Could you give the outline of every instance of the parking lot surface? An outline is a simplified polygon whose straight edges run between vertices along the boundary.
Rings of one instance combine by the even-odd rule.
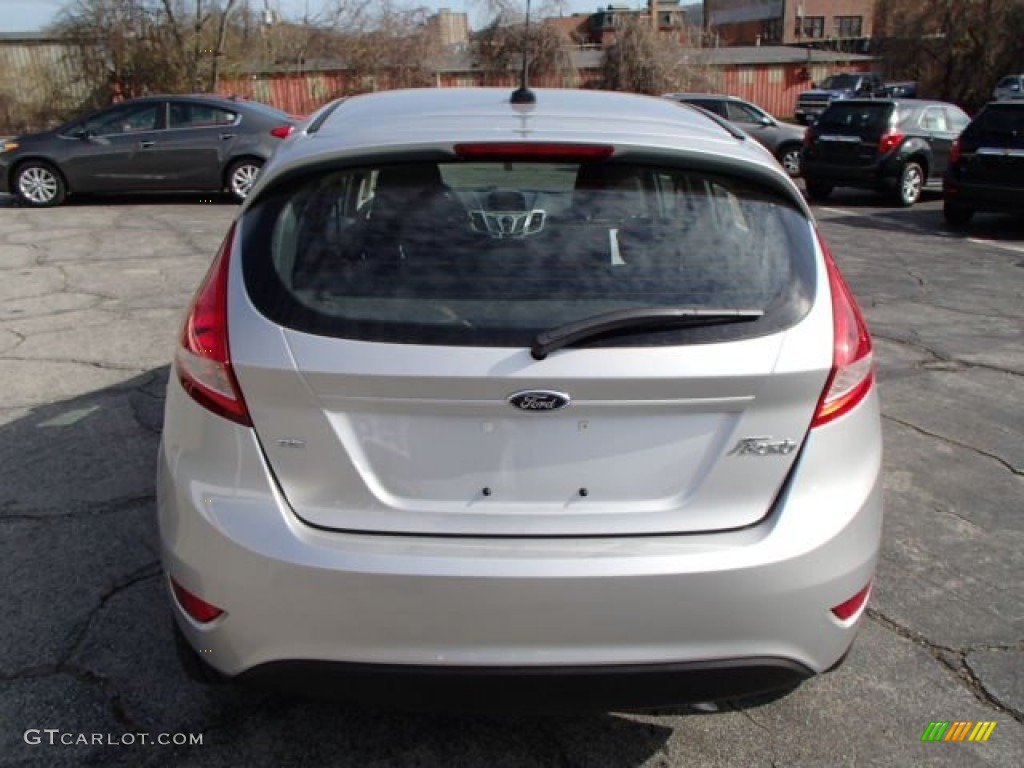
[[[228,688],[202,688],[185,679],[175,659],[156,543],[154,479],[165,379],[183,311],[236,209],[220,198],[184,197],[81,201],[53,210],[27,210],[0,198],[0,751],[0,765],[37,766],[487,766],[1024,766],[1024,221],[980,215],[968,235],[948,232],[934,197],[912,209],[881,208],[872,194],[838,193],[817,211],[824,233],[860,302],[874,334],[884,417],[887,518],[883,551],[868,617],[846,665],[778,701],[712,712],[695,710],[544,717],[386,713]],[[921,742],[931,721],[996,722],[987,742]]]

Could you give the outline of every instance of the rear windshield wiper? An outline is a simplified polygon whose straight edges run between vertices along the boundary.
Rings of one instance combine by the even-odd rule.
[[[581,319],[537,334],[531,349],[532,357],[537,360],[544,360],[549,353],[581,341],[601,336],[658,329],[698,327],[754,321],[765,315],[762,310],[744,309],[684,308],[672,307],[648,307],[616,310]]]

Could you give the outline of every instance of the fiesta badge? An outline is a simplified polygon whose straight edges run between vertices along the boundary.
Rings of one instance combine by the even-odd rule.
[[[570,398],[568,394],[553,391],[541,390],[527,390],[512,394],[506,399],[510,404],[520,410],[534,412],[546,412],[559,410],[570,404]]]

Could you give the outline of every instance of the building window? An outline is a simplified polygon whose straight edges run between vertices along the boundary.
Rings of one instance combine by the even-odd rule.
[[[777,43],[782,41],[782,18],[774,18],[762,22],[761,33],[762,42],[769,43]]]
[[[771,84],[783,83],[783,67],[772,67],[768,69],[768,82]]]
[[[803,24],[801,29],[801,20],[798,16],[794,34],[798,37],[813,38],[823,38],[825,17],[821,16],[805,16],[802,20]]]
[[[750,67],[741,67],[738,71],[738,82],[742,85],[752,85],[755,81],[755,70]]]
[[[836,24],[837,36],[840,38],[859,38],[863,36],[863,16],[836,16]]]

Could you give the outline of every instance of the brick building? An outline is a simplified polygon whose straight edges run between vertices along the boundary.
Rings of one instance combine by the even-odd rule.
[[[605,47],[614,42],[618,30],[626,23],[633,22],[650,25],[652,6],[659,32],[685,41],[691,26],[685,6],[680,0],[654,0],[654,2],[637,3],[637,7],[611,3],[590,13],[576,13],[569,16],[545,18],[542,22],[558,29],[577,45]]]
[[[444,47],[448,47],[467,44],[470,36],[468,14],[464,12],[454,12],[443,6],[433,15],[427,21],[428,28],[439,44]]]
[[[814,48],[866,53],[873,31],[875,0],[704,0],[704,20],[708,31],[717,35],[722,45],[796,45]]]

